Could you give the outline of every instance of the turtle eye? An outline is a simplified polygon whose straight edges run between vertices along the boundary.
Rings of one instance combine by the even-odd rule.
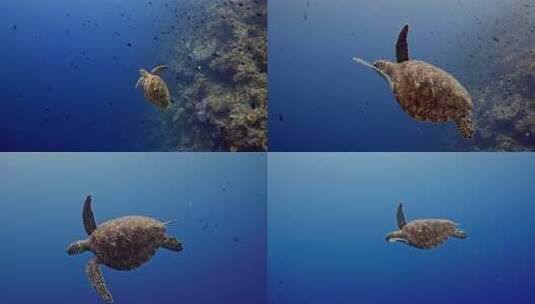
[[[381,70],[384,69],[384,63],[380,61],[378,61],[374,63],[374,66],[379,69]]]

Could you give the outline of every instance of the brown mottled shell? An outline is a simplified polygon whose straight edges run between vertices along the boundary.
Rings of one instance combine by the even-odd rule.
[[[171,99],[169,90],[165,82],[158,75],[148,74],[144,77],[143,84],[144,94],[147,100],[151,102],[159,108],[163,110],[168,110],[171,105]]]
[[[395,96],[400,105],[409,116],[422,121],[439,122],[445,122],[449,120],[454,120],[458,117],[469,114],[473,106],[471,98],[467,91],[455,78],[445,71],[428,63],[416,60],[408,60],[394,65],[392,78]]]
[[[138,216],[125,216],[108,221],[98,226],[96,230],[91,234],[89,239],[92,250],[95,254],[100,262],[111,268],[118,270],[130,270],[138,267],[149,260],[164,241],[165,233],[165,225],[159,221],[150,217]]]
[[[409,244],[420,249],[430,249],[444,243],[449,237],[454,235],[457,227],[457,224],[449,220],[441,219],[425,219],[421,220],[414,220],[405,225],[402,229],[403,234],[406,238]]]

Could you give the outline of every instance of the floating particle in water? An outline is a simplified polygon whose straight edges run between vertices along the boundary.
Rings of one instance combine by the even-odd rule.
[[[12,27],[14,31],[17,31],[17,27],[18,29],[17,25],[13,25]]]
[[[495,36],[494,35],[492,39],[496,42],[500,42],[500,40]]]
[[[129,47],[132,47],[132,43],[129,42],[125,44]]]
[[[234,242],[239,243],[240,241],[241,240],[237,237],[234,237],[233,240]]]

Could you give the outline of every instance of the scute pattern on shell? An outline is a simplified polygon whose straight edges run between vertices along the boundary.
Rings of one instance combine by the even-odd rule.
[[[99,261],[109,267],[118,270],[130,270],[138,267],[149,260],[164,241],[165,233],[165,226],[159,221],[152,218],[141,216],[127,216],[108,221],[102,224],[90,235],[90,243],[93,250]]]
[[[168,88],[166,84],[159,76],[155,75],[148,75],[144,78],[143,85],[144,93],[145,97],[159,108],[163,110],[169,109],[171,102],[170,93]]]
[[[422,249],[431,249],[445,242],[450,236],[454,236],[457,228],[457,224],[449,220],[439,219],[426,219],[422,220],[413,220],[403,227],[402,231],[410,245]]]
[[[418,120],[434,122],[445,122],[464,115],[472,109],[472,101],[470,96],[466,90],[456,79],[446,72],[430,64],[416,60],[410,60],[395,65],[392,77],[395,96],[400,105],[408,115]]]

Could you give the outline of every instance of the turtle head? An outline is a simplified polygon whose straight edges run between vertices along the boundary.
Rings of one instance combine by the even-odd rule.
[[[394,63],[387,60],[386,60],[380,59],[382,60],[378,60],[373,63],[373,66],[387,75],[391,77],[394,64]]]
[[[169,237],[170,236],[166,237],[165,238],[162,245],[161,246],[166,249],[176,252],[179,252],[183,250],[183,247],[182,242],[177,239],[173,236]]]
[[[145,77],[149,75],[149,74],[146,70],[142,69],[141,70],[140,68],[139,73],[142,77]]]
[[[386,235],[385,240],[390,243],[400,241],[398,242],[408,243],[408,242],[402,230],[397,230],[399,231],[394,231]]]
[[[79,254],[84,252],[88,250],[90,250],[89,243],[87,240],[83,240],[79,241],[76,241],[71,243],[67,248],[67,253],[69,256]]]

